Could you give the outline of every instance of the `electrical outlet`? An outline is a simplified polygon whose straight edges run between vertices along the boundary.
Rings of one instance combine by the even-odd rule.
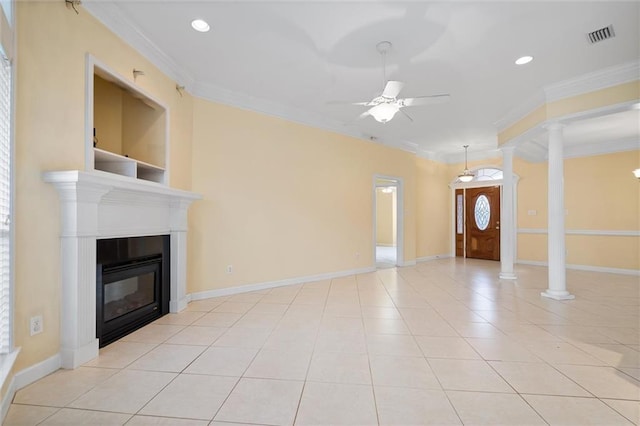
[[[233,265],[227,265],[227,266],[226,270],[227,274],[232,274],[233,272]]]
[[[356,259],[359,259],[360,258],[360,254],[361,253],[357,252],[355,254]]]
[[[42,315],[38,315],[30,318],[30,335],[33,336],[37,334],[42,333],[43,329],[43,319]]]

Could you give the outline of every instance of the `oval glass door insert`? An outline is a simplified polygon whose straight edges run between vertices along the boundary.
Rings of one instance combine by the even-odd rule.
[[[480,195],[477,199],[475,204],[474,211],[475,221],[478,229],[483,230],[487,229],[490,219],[490,207],[488,198],[484,195]]]

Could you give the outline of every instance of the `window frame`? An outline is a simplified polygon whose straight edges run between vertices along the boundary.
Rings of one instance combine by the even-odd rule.
[[[15,307],[14,303],[15,293],[15,225],[13,219],[15,215],[15,151],[16,93],[16,63],[15,26],[15,0],[9,0],[0,7],[0,61],[7,61],[10,67],[9,106],[9,210],[8,222],[9,226],[8,232],[9,244],[9,260],[8,264],[9,270],[8,297],[6,301],[8,305],[8,322],[0,325],[7,328],[3,331],[8,334],[7,348],[0,348],[0,387],[4,388],[20,349],[15,347],[14,333]],[[10,16],[8,20],[5,11],[5,6],[8,2]],[[7,394],[11,393],[11,388],[7,388]]]

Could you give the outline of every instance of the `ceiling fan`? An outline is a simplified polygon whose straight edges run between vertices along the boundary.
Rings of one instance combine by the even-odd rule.
[[[383,80],[385,84],[383,92],[372,100],[367,102],[360,102],[352,103],[352,105],[368,106],[370,108],[359,116],[358,119],[371,116],[378,122],[385,123],[391,120],[400,110],[410,121],[414,120],[401,108],[434,104],[448,101],[450,98],[450,94],[443,94],[423,96],[408,98],[397,98],[404,85],[403,82],[391,80],[387,81],[386,76],[386,55],[392,45],[389,41],[382,41],[376,45],[376,49],[382,55],[383,69]]]

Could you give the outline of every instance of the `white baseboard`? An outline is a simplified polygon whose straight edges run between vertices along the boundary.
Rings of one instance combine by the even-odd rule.
[[[613,273],[615,274],[632,275],[640,276],[640,270],[634,269],[615,268],[586,265],[567,264],[566,267],[567,269],[576,270],[580,270],[594,272]],[[515,263],[520,264],[538,266],[542,266],[547,267],[549,262],[540,261],[518,260]]]
[[[16,391],[23,388],[36,381],[60,369],[62,365],[60,353],[55,355],[41,362],[19,371],[14,378]]]
[[[368,267],[366,268],[356,269],[308,276],[298,277],[281,280],[224,288],[193,293],[189,295],[191,301],[237,294],[274,288],[284,286],[294,285],[324,280],[365,273],[375,272],[376,267]]]
[[[0,424],[4,424],[3,423],[14,397],[16,391],[15,386],[15,379],[12,378],[11,382],[8,386],[3,398],[2,399],[2,404],[0,408]]]
[[[17,391],[54,372],[61,368],[61,359],[60,354],[57,354],[39,363],[24,369],[16,373],[12,379],[2,400],[2,404],[0,414],[0,423],[3,422],[15,395]]]
[[[11,372],[18,354],[21,348],[17,348],[9,353],[1,356],[0,367],[1,372],[0,379],[0,387],[4,387],[5,383]],[[15,392],[15,379],[13,376],[6,388],[6,391],[2,399],[0,410],[0,424],[2,424],[12,402]]]
[[[418,263],[423,262],[446,258],[450,258],[453,256],[450,254],[439,254],[441,255],[436,255],[424,257],[417,258],[416,260]]]

